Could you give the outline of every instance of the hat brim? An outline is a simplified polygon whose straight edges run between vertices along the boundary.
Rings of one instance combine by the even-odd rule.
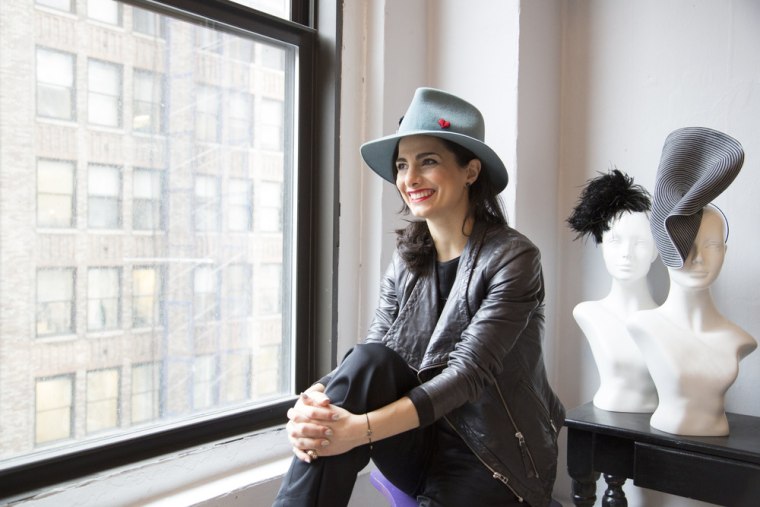
[[[384,179],[395,184],[395,180],[393,168],[396,163],[393,156],[400,138],[416,135],[427,135],[448,140],[469,149],[481,162],[482,167],[487,173],[497,193],[503,191],[508,183],[508,174],[505,166],[498,155],[486,144],[472,137],[460,133],[443,131],[431,131],[422,130],[391,135],[363,144],[360,149],[362,157],[367,165],[377,174]]]

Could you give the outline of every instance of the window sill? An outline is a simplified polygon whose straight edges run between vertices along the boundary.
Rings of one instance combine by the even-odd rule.
[[[198,504],[216,498],[223,497],[253,486],[270,482],[277,482],[284,473],[292,457],[283,426],[279,426],[261,432],[212,443],[125,466],[5,500],[16,507],[51,507],[63,505],[75,505],[79,507],[124,506],[135,505],[158,507]]]

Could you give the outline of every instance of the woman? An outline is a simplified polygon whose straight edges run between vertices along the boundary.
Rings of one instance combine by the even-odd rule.
[[[642,186],[633,184],[633,178],[615,169],[588,181],[568,222],[579,237],[590,235],[601,246],[605,265],[612,279],[609,294],[600,300],[580,302],[573,310],[573,315],[588,341],[599,372],[600,386],[593,398],[594,406],[605,410],[624,412],[653,412],[658,402],[656,389],[641,353],[625,327],[626,320],[633,312],[657,307],[647,286],[647,275],[658,254],[649,223],[650,195]]]
[[[497,196],[507,185],[507,173],[501,160],[484,142],[484,122],[479,110],[464,100],[436,89],[418,88],[396,134],[362,145],[363,160],[383,178],[397,185],[407,211],[419,219],[398,232],[397,249],[382,282],[379,305],[365,341],[348,353],[339,367],[307,390],[289,412],[288,434],[295,456],[274,505],[347,505],[357,473],[372,459],[386,477],[424,506],[486,505],[548,505],[556,471],[557,435],[564,421],[564,410],[547,380],[541,351],[544,289],[538,249],[526,237],[507,226]]]

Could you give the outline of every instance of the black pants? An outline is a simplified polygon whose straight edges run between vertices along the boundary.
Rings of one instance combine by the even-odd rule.
[[[366,466],[371,458],[386,477],[400,489],[417,498],[419,506],[491,506],[520,505],[515,496],[490,473],[457,435],[446,427],[446,421],[409,431],[374,443],[371,453],[368,444],[337,456],[319,458],[311,463],[306,463],[294,458],[284,478],[274,507],[342,507],[348,504],[358,472]],[[340,406],[353,413],[360,414],[382,407],[402,397],[418,384],[416,376],[401,357],[389,348],[379,344],[361,344],[348,353],[326,387],[326,394],[333,404]]]

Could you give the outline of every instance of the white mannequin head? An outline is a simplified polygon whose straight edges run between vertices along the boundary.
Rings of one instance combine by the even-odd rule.
[[[725,218],[721,211],[713,206],[709,205],[704,208],[699,230],[689,253],[681,268],[668,268],[670,278],[672,282],[686,289],[700,289],[709,288],[718,276],[723,264],[727,247],[726,243],[727,225]]]
[[[608,230],[603,233],[602,240],[602,252],[607,270],[613,278],[622,282],[638,280],[646,276],[651,266],[658,254],[650,226],[648,212],[630,212],[626,211],[617,216],[610,221]]]

